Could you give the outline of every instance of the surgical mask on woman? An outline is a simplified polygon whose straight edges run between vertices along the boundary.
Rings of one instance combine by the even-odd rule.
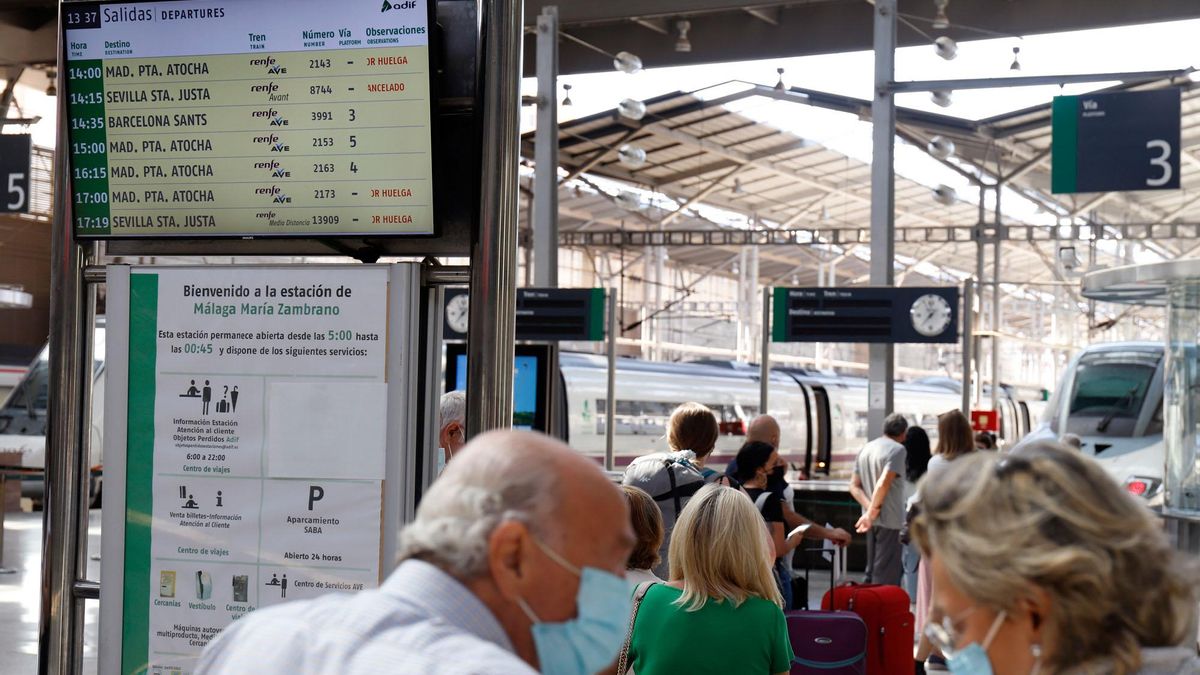
[[[993,675],[993,670],[987,651],[1007,616],[1003,610],[992,623],[982,643],[972,642],[962,648],[957,648],[958,635],[951,618],[947,616],[940,624],[932,623],[926,626],[925,634],[946,658],[948,668],[952,675]],[[1031,675],[1037,675],[1040,669],[1040,659],[1034,665]]]

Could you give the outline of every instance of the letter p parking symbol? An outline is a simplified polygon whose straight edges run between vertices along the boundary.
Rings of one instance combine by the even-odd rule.
[[[309,487],[308,510],[312,512],[315,502],[322,500],[325,494],[324,490],[321,486],[312,485]]]

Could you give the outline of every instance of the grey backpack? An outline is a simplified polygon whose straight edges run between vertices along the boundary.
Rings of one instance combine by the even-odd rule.
[[[679,514],[688,501],[707,482],[702,472],[692,461],[694,454],[688,450],[668,453],[655,453],[636,458],[625,471],[622,484],[640,488],[648,493],[658,504],[663,516],[664,538],[659,553],[661,560],[660,565],[654,568],[656,574],[665,579],[667,568],[667,554],[671,533]]]

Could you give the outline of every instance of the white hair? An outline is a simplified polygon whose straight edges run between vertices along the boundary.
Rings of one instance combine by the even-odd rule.
[[[445,429],[447,425],[453,422],[457,422],[465,428],[466,424],[466,396],[464,391],[460,390],[455,390],[442,395],[440,400],[439,429]]]
[[[547,453],[530,442],[524,433],[506,436],[487,435],[469,444],[446,469],[421,500],[415,520],[401,531],[398,550],[400,560],[415,558],[430,562],[463,579],[477,578],[487,572],[490,534],[501,524],[508,521],[524,522],[538,536],[547,536],[547,524],[559,503],[558,472],[546,466]]]

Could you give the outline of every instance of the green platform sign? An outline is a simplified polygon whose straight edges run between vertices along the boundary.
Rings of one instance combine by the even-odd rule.
[[[1178,189],[1180,185],[1180,133],[1181,105],[1179,88],[1054,97],[1052,107],[1052,192],[1056,194],[1121,191]]]

